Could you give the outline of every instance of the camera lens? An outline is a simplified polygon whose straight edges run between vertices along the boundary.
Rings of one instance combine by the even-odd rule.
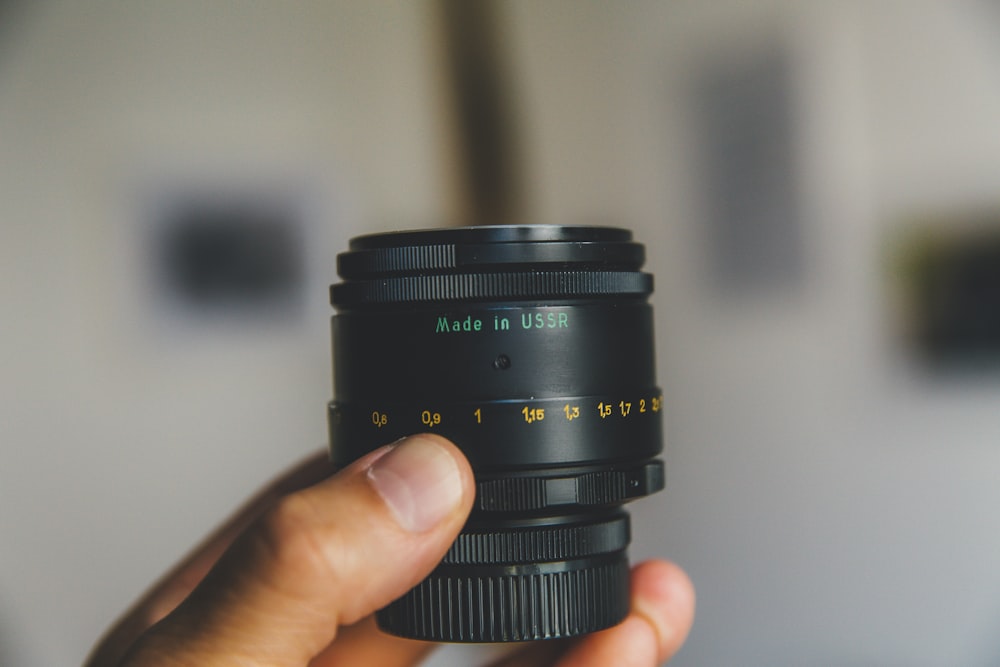
[[[328,412],[332,459],[341,466],[385,444],[417,432],[436,432],[457,444],[472,463],[477,485],[475,507],[464,529],[437,568],[420,584],[377,614],[379,626],[392,634],[417,639],[452,642],[502,642],[568,637],[596,631],[620,622],[628,612],[630,520],[621,505],[663,488],[661,420],[662,395],[656,384],[651,306],[652,276],[641,271],[645,251],[628,230],[608,227],[554,226],[500,226],[456,228],[368,235],[352,239],[349,251],[337,256],[341,282],[331,287],[334,393]]]

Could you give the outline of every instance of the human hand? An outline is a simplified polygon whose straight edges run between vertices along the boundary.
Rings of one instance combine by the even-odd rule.
[[[375,665],[387,667],[417,664],[436,645],[384,635],[375,626],[373,612],[405,593],[434,569],[460,531],[473,504],[475,489],[472,471],[458,448],[442,438],[421,434],[374,451],[334,475],[325,456],[314,456],[273,483],[157,584],[106,634],[84,667],[169,667],[183,665],[261,667],[330,667],[334,665]],[[496,663],[495,667],[556,665],[560,667],[653,666],[671,657],[683,643],[693,620],[694,592],[689,579],[675,565],[652,560],[633,569],[630,614],[619,626],[574,640],[534,642]]]

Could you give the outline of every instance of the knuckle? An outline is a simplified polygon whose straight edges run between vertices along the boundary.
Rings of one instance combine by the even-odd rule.
[[[259,544],[268,559],[280,570],[288,568],[316,574],[329,574],[332,569],[331,554],[335,540],[335,531],[325,530],[320,515],[312,503],[299,494],[292,494],[282,499],[262,517],[256,532]]]

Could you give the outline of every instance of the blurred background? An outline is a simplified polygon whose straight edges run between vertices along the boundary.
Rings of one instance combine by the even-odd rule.
[[[335,280],[334,255],[357,233],[470,222],[611,223],[634,228],[656,277],[659,374],[666,398],[668,490],[634,505],[634,559],[668,556],[688,569],[700,594],[695,628],[675,665],[1000,665],[1000,86],[1000,3],[986,0],[573,2],[142,2],[5,1],[0,14],[0,665],[78,665],[103,630],[138,594],[258,485],[325,441],[324,404],[330,394],[327,286]],[[475,665],[477,650],[446,649],[430,665]]]

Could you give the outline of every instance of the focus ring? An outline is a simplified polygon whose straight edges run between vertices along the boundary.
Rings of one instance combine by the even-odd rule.
[[[507,642],[569,637],[604,629],[621,621],[629,609],[629,576],[627,559],[622,554],[612,559],[578,568],[545,571],[544,566],[527,566],[524,573],[471,576],[457,569],[452,573],[442,566],[405,595],[375,614],[380,628],[398,636],[445,642]]]
[[[653,289],[652,276],[646,273],[615,271],[535,271],[529,272],[512,272],[413,276],[344,282],[331,286],[331,304],[338,306],[369,304],[455,301],[462,300],[517,300],[529,298],[567,298],[591,296],[630,296],[648,295]]]
[[[448,564],[482,565],[553,561],[587,557],[623,550],[628,546],[630,539],[628,516],[620,515],[609,521],[583,525],[550,526],[543,528],[519,528],[506,531],[478,532],[468,529],[460,534],[441,562]]]
[[[662,461],[652,460],[638,467],[622,470],[603,470],[575,475],[548,477],[509,477],[478,481],[477,486],[476,508],[481,510],[495,512],[513,512],[574,504],[588,506],[616,504],[651,494],[664,488],[664,470]]]

